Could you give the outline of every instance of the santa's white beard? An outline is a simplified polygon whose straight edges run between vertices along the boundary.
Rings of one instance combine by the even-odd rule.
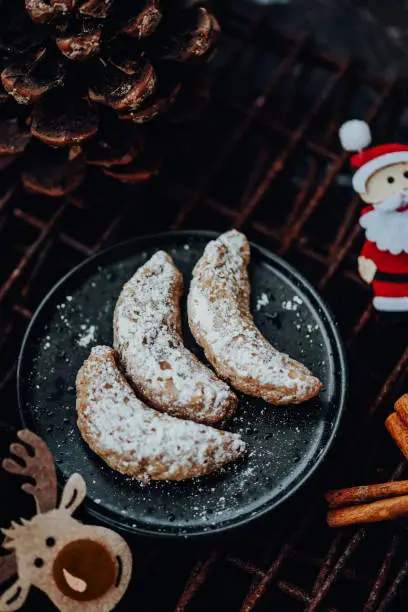
[[[363,215],[360,219],[361,226],[365,229],[366,237],[369,241],[374,242],[379,249],[383,251],[388,251],[396,255],[404,252],[408,252],[408,209],[402,212],[398,212],[398,208],[408,204],[408,192],[404,191],[389,198],[380,204],[375,206],[373,210]]]

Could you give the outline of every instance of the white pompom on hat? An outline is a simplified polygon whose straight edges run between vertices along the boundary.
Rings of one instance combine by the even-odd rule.
[[[340,127],[339,136],[342,147],[347,151],[355,152],[360,151],[367,147],[371,142],[371,133],[369,125],[363,121],[355,119],[346,122]]]
[[[372,176],[379,170],[388,166],[403,162],[408,164],[408,145],[394,143],[381,145],[372,147],[366,149],[371,142],[371,134],[369,125],[363,121],[354,119],[344,123],[339,130],[339,137],[343,148],[347,151],[354,152],[350,160],[351,164],[356,170],[353,179],[353,186],[356,192],[361,194],[365,194],[368,180]]]

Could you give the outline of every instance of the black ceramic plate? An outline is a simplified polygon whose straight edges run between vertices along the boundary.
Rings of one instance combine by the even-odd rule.
[[[342,347],[334,324],[324,304],[309,284],[292,268],[273,254],[253,245],[250,272],[252,287],[252,309],[257,324],[266,337],[277,347],[303,362],[322,380],[324,387],[318,399],[297,407],[275,407],[242,395],[236,415],[226,428],[241,433],[250,450],[246,458],[209,476],[180,483],[154,483],[144,486],[111,470],[85,445],[76,426],[75,397],[75,378],[78,370],[95,344],[112,344],[112,319],[114,307],[123,283],[159,248],[168,251],[183,274],[187,291],[193,266],[201,255],[206,243],[216,235],[210,232],[190,231],[148,236],[118,245],[86,261],[65,277],[48,295],[38,310],[26,334],[20,357],[18,377],[19,402],[25,424],[44,438],[53,453],[62,479],[77,471],[83,475],[88,485],[87,509],[93,515],[120,528],[143,534],[192,536],[223,531],[248,522],[281,505],[311,477],[321,463],[333,441],[344,406],[346,378]],[[202,352],[194,342],[184,321],[186,344],[203,360]]]

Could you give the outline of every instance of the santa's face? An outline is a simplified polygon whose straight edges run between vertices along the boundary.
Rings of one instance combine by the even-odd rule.
[[[408,253],[408,163],[398,163],[380,170],[369,179],[367,186],[367,192],[362,199],[373,205],[373,209],[366,213],[360,218],[360,223],[364,229],[368,240],[375,243],[380,250],[388,251],[394,254]]]
[[[379,170],[367,181],[365,194],[361,194],[361,199],[365,202],[373,205],[379,209],[397,210],[400,206],[404,207],[404,201],[408,206],[408,162],[401,162],[386,167]]]

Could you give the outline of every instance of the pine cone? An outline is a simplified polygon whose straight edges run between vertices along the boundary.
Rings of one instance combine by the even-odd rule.
[[[199,82],[195,77],[201,64],[209,55],[219,34],[218,22],[208,8],[201,3],[182,0],[30,0],[0,0],[0,68],[1,72],[0,101],[0,172],[10,167],[18,168],[24,186],[29,190],[52,196],[71,195],[71,200],[80,205],[79,186],[89,193],[89,182],[102,175],[133,183],[146,181],[158,172],[160,161],[157,149],[157,129],[151,137],[151,123],[159,117],[174,115],[176,121],[180,120],[192,90]],[[197,87],[202,100],[202,88]]]

